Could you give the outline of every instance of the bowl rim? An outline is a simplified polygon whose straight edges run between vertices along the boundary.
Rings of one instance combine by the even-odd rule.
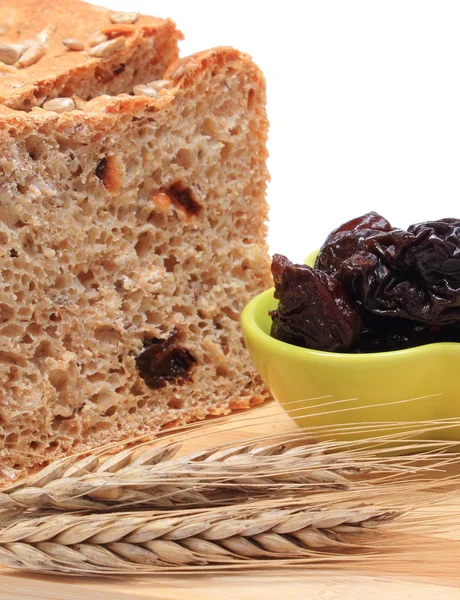
[[[261,302],[269,296],[273,298],[275,288],[273,287],[260,293],[249,301],[241,313],[241,323],[244,335],[251,335],[256,337],[259,343],[269,347],[273,351],[296,358],[324,359],[340,361],[361,362],[370,362],[388,360],[409,355],[414,356],[419,356],[432,354],[439,350],[446,350],[451,351],[455,349],[460,353],[460,342],[437,342],[425,344],[411,348],[389,351],[362,353],[347,353],[331,352],[311,349],[293,345],[274,338],[268,334],[257,324],[256,319]]]

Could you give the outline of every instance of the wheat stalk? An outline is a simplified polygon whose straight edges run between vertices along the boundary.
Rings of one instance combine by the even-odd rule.
[[[319,557],[322,553],[340,553],[373,551],[365,542],[356,543],[357,534],[372,529],[397,517],[399,512],[371,505],[335,506],[320,508],[296,502],[282,509],[277,502],[258,504],[249,508],[235,507],[223,509],[191,510],[181,511],[172,516],[156,512],[130,512],[110,514],[53,514],[34,519],[20,521],[0,531],[0,561],[9,567],[50,572],[77,573],[115,573],[156,572],[185,566],[200,568],[207,565],[246,565],[256,561],[260,564]]]
[[[428,487],[426,480],[408,481],[407,476],[418,475],[426,468],[415,461],[423,460],[428,471],[444,468],[452,459],[451,455],[437,454],[439,447],[416,457],[388,457],[376,450],[348,449],[348,444],[313,443],[303,433],[253,438],[243,445],[226,444],[179,456],[180,445],[172,442],[123,450],[113,454],[97,453],[87,457],[69,457],[56,462],[34,475],[24,484],[12,486],[0,493],[0,503],[11,522],[0,531],[0,562],[10,567],[46,572],[81,574],[121,574],[148,573],[266,568],[274,566],[294,567],[309,563],[357,560],[391,559],[383,551],[400,547],[407,528],[414,525],[402,522],[392,529],[383,526],[382,533],[396,533],[399,537],[375,536],[371,529],[394,520],[401,513],[400,506],[409,511],[407,500]],[[131,504],[175,509],[161,512],[118,511]],[[368,481],[355,480],[354,474],[370,474]],[[183,505],[201,505],[199,510],[182,510]],[[233,505],[223,508],[212,508],[214,502]],[[322,495],[304,494],[321,489]],[[95,511],[109,510],[118,512],[99,514]],[[374,505],[375,498],[387,506]],[[55,510],[80,511],[65,514]]]
[[[187,454],[171,461],[181,447],[174,442],[152,447],[127,449],[111,455],[92,455],[83,459],[72,457],[57,461],[30,478],[25,484],[11,486],[0,493],[0,514],[7,520],[17,511],[30,511],[48,508],[71,511],[92,511],[139,506],[153,508],[196,507],[231,504],[258,497],[303,494],[360,485],[352,476],[357,473],[407,472],[413,468],[409,466],[386,464],[385,459],[379,460],[362,458],[358,461],[345,452],[330,455],[325,452],[327,445],[317,445],[296,436],[291,440],[276,441],[262,446],[258,438],[246,444],[222,446]]]
[[[11,567],[45,572],[115,574],[174,572],[209,569],[236,570],[276,566],[293,567],[314,562],[353,560],[359,556],[371,560],[385,556],[382,551],[401,547],[405,535],[404,522],[392,528],[382,527],[381,532],[397,533],[398,537],[377,536],[369,530],[386,523],[392,523],[402,507],[408,511],[407,500],[427,486],[426,480],[420,481],[420,472],[446,468],[453,457],[441,452],[450,446],[445,442],[412,442],[405,433],[382,435],[372,440],[372,447],[366,448],[346,442],[314,443],[304,431],[286,434],[253,438],[244,444],[224,444],[180,456],[181,446],[174,441],[126,449],[108,455],[106,447],[86,457],[74,456],[56,461],[24,482],[4,489],[0,496],[0,515],[8,518],[8,525],[0,530],[0,562]],[[417,451],[417,444],[432,449],[413,457],[388,457],[387,444],[395,441],[397,449]],[[132,509],[163,508],[162,512],[142,512]],[[387,506],[374,505],[375,497]],[[184,507],[201,507],[196,511]]]

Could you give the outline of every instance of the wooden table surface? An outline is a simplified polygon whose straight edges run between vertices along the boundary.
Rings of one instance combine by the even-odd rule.
[[[422,558],[416,573],[404,572],[404,565],[399,573],[375,572],[369,568],[365,570],[350,566],[337,566],[333,568],[306,568],[294,571],[223,575],[214,574],[120,578],[76,578],[17,573],[6,569],[0,575],[0,600],[75,600],[85,598],[89,600],[153,599],[158,600],[179,600],[183,599],[202,600],[295,600],[299,599],[340,600],[362,598],[377,600],[387,600],[397,598],[427,600],[460,598],[460,568],[457,577],[455,573],[448,578],[430,576],[437,568],[430,560],[424,564]],[[259,411],[237,416],[222,423],[213,424],[209,435],[198,436],[188,443],[188,449],[197,449],[220,442],[240,442],[252,436],[293,430],[297,428],[276,405],[272,405]],[[451,499],[453,513],[460,515],[460,493],[458,499]],[[460,541],[460,530],[456,535]]]

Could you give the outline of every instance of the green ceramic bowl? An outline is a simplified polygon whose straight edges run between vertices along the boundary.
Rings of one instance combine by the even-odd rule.
[[[384,433],[393,434],[406,430],[414,431],[420,429],[417,423],[405,427],[403,423],[460,418],[460,343],[436,343],[399,351],[363,354],[332,353],[301,348],[276,340],[269,335],[271,322],[268,312],[277,305],[272,288],[260,294],[245,307],[241,319],[246,344],[258,370],[274,397],[287,410],[292,411],[299,425],[306,428],[315,428],[325,439],[359,439],[370,438],[369,427],[358,424],[374,423],[375,436]],[[460,427],[445,422],[433,430],[416,433],[414,439],[431,439],[460,440]],[[307,264],[313,264],[316,252],[307,258]],[[341,427],[349,424],[348,431]]]

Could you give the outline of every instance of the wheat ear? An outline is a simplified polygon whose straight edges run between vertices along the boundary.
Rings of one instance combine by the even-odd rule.
[[[156,572],[185,566],[201,568],[207,565],[222,565],[273,562],[284,560],[294,561],[327,553],[366,552],[366,543],[356,543],[356,535],[393,519],[400,513],[373,506],[354,506],[319,509],[299,504],[284,508],[277,508],[276,503],[260,504],[249,509],[237,508],[181,511],[177,516],[167,516],[163,513],[147,512],[81,515],[75,514],[54,514],[18,522],[0,531],[0,561],[7,566],[31,570],[70,573],[115,573]]]
[[[0,507],[3,519],[10,517],[10,512],[51,508],[70,511],[80,510],[95,511],[111,508],[119,509],[133,506],[154,508],[195,507],[232,504],[256,497],[269,497],[275,492],[278,496],[346,488],[361,484],[350,477],[360,471],[383,472],[398,470],[383,461],[362,459],[358,462],[349,456],[347,452],[326,454],[322,446],[297,438],[291,442],[285,441],[262,445],[256,441],[249,444],[219,447],[189,454],[171,460],[179,448],[176,443],[150,448],[124,450],[108,457],[95,455],[69,463],[69,459],[57,461],[29,479],[25,484],[12,486],[0,493]]]

